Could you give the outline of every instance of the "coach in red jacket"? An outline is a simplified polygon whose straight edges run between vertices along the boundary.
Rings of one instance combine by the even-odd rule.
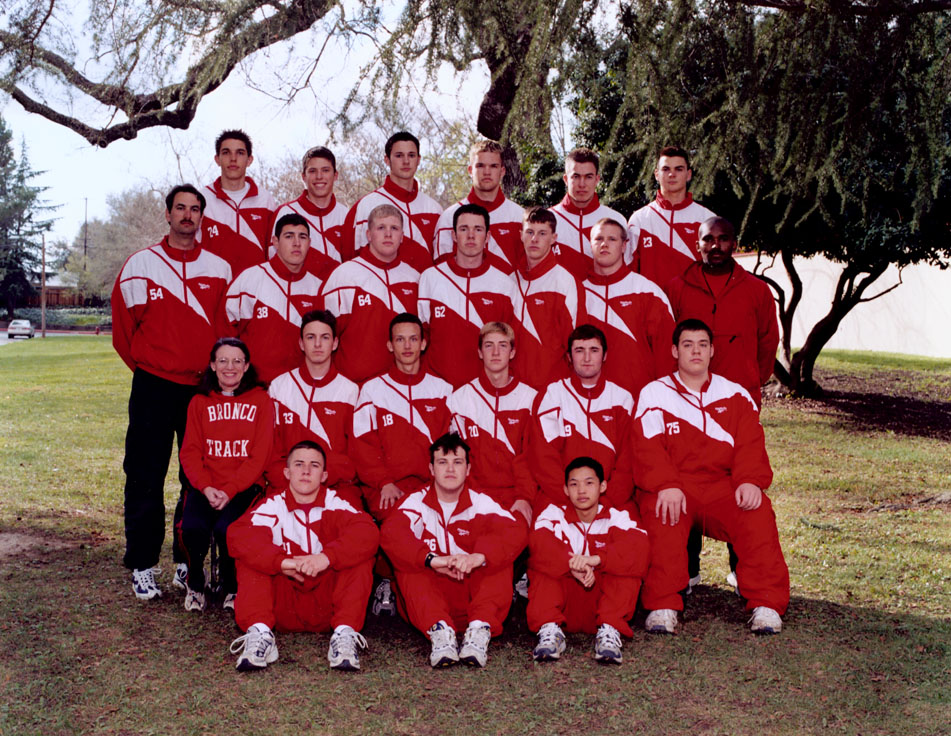
[[[641,516],[651,541],[651,562],[642,591],[642,605],[650,611],[645,624],[648,631],[673,634],[683,602],[680,593],[688,584],[686,544],[690,528],[699,528],[705,535],[733,543],[739,558],[736,574],[739,590],[752,614],[751,627],[755,633],[779,633],[789,598],[789,573],[781,549],[773,510],[764,490],[771,484],[772,474],[757,410],[749,394],[740,386],[708,370],[714,351],[712,330],[700,320],[685,320],[675,327],[673,353],[678,362],[678,371],[647,385],[640,394],[635,415],[633,438],[635,479]]]

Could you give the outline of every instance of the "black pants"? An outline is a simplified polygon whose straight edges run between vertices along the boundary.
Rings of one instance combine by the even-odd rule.
[[[687,544],[688,558],[688,573],[690,578],[694,578],[700,574],[700,556],[702,549],[702,532],[698,529],[693,529],[690,533]],[[729,563],[731,571],[735,573],[738,559],[732,544],[728,544]]]
[[[165,533],[164,487],[176,435],[180,449],[184,434],[188,407],[196,387],[179,384],[160,378],[138,368],[133,375],[128,408],[129,423],[125,444],[125,457],[123,465],[126,477],[124,505],[126,550],[123,561],[128,569],[146,569],[158,564]],[[179,481],[185,482],[185,475],[179,466]]]
[[[176,525],[176,532],[188,566],[188,588],[202,592],[205,586],[204,563],[213,536],[217,548],[220,579],[223,593],[237,593],[235,562],[228,552],[226,536],[229,525],[242,516],[262,493],[261,487],[256,485],[238,493],[220,510],[215,510],[201,491],[187,484],[184,491],[181,523]]]

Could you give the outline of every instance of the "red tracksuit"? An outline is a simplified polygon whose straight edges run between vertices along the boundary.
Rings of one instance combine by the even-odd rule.
[[[382,186],[358,200],[348,211],[344,227],[344,258],[349,259],[367,245],[367,227],[369,214],[376,207],[383,204],[394,206],[402,213],[404,234],[400,249],[401,260],[421,272],[433,264],[432,246],[437,221],[443,210],[442,206],[432,198],[419,191],[419,182],[414,180],[412,191],[408,191],[396,184],[387,176]]]
[[[418,314],[422,322],[428,326],[428,346],[425,356],[427,367],[457,388],[481,373],[482,364],[478,357],[478,343],[479,333],[484,324],[493,321],[501,321],[511,325],[514,320],[514,304],[517,299],[517,290],[513,278],[493,264],[494,258],[487,257],[479,267],[472,269],[461,268],[451,256],[421,273],[419,285]]]
[[[516,344],[515,367],[517,374],[536,389],[542,389],[550,382],[567,374],[568,366],[566,362],[567,338],[578,322],[578,313],[584,309],[584,299],[580,284],[563,266],[559,265],[555,253],[550,254],[529,271],[521,268],[516,271],[516,280],[520,298],[516,306]]]
[[[757,405],[761,405],[761,387],[772,374],[779,342],[779,332],[774,299],[768,286],[736,263],[726,283],[719,287],[713,279],[706,279],[700,262],[688,267],[682,275],[672,280],[666,287],[676,319],[698,318],[704,321],[714,332],[714,353],[710,367],[711,371],[738,383],[750,393]]]
[[[321,208],[310,202],[305,190],[299,198],[281,205],[275,213],[273,232],[278,220],[286,214],[299,214],[309,222],[310,246],[303,267],[322,281],[326,280],[330,273],[342,260],[343,225],[348,209],[336,200],[333,194],[327,208]],[[272,245],[268,251],[268,258],[274,257],[275,249]]]
[[[604,371],[607,378],[629,391],[636,398],[644,385],[670,372],[676,366],[670,350],[674,322],[672,310],[665,294],[657,285],[625,266],[610,276],[600,276],[590,272],[584,283],[586,321],[600,328],[606,335],[608,346]]]
[[[642,603],[647,610],[684,608],[679,592],[687,587],[688,575],[686,543],[691,527],[699,527],[704,534],[733,544],[739,559],[736,572],[740,592],[747,600],[747,609],[765,605],[783,614],[789,601],[789,576],[780,545],[772,505],[764,492],[761,505],[756,510],[740,510],[733,495],[739,484],[752,483],[765,491],[771,483],[772,475],[759,416],[751,397],[742,387],[714,373],[698,393],[686,388],[674,374],[648,384],[641,392],[635,416],[633,436],[635,478],[642,522],[649,534],[652,547],[651,563],[642,592]],[[654,512],[659,490],[676,487],[685,493],[687,509],[676,525],[662,524]]]
[[[338,266],[323,285],[321,291],[322,305],[337,317],[337,330],[339,345],[335,358],[335,365],[341,373],[359,384],[386,371],[392,363],[392,356],[386,345],[389,338],[389,324],[393,317],[402,312],[416,313],[419,272],[398,258],[390,263],[382,263],[365,247],[357,257]]]
[[[583,209],[576,207],[566,195],[562,201],[549,209],[557,217],[557,243],[553,248],[560,263],[580,281],[584,279],[593,264],[593,255],[590,239],[591,228],[601,219],[608,218],[615,220],[622,227],[625,223],[625,217],[614,210],[601,204],[596,194],[591,202]]]
[[[454,212],[463,204],[476,204],[482,206],[489,212],[490,218],[489,236],[486,247],[487,251],[503,261],[509,271],[513,271],[524,258],[521,240],[522,221],[524,214],[522,207],[506,198],[500,189],[495,199],[490,202],[478,198],[472,189],[465,199],[447,208],[440,217],[436,226],[434,250],[434,260],[454,253],[454,244],[452,238]]]
[[[575,374],[550,384],[537,398],[534,407],[534,433],[531,445],[532,469],[542,491],[548,502],[559,504],[564,501],[564,468],[575,458],[581,456],[592,457],[602,465],[608,485],[603,500],[610,506],[621,507],[630,501],[633,489],[629,435],[631,415],[634,404],[631,394],[617,385],[606,380],[603,374],[592,388],[584,388]],[[536,502],[536,508],[543,508],[547,501],[540,495]]]
[[[300,361],[299,339],[302,316],[317,307],[321,282],[317,277],[302,268],[298,273],[291,273],[278,257],[274,256],[270,261],[244,270],[230,285],[224,303],[225,319],[237,337],[243,340],[247,346],[260,379],[267,383],[279,375],[297,366]]]
[[[691,264],[699,260],[698,237],[700,224],[716,214],[692,199],[690,192],[680,204],[673,205],[658,192],[654,201],[634,212],[628,221],[629,237],[629,247],[634,250],[628,259],[632,264],[632,269],[664,288],[672,278],[680,274]]]
[[[450,429],[448,399],[452,389],[448,383],[434,375],[423,371],[410,376],[392,367],[387,373],[370,380],[361,388],[353,421],[353,441],[351,445],[351,455],[356,463],[359,478],[365,485],[364,491],[369,511],[377,518],[386,518],[395,508],[383,510],[379,508],[380,492],[385,483],[394,483],[405,493],[416,491],[429,480],[429,446]]]
[[[353,413],[357,402],[358,386],[332,368],[323,378],[314,379],[305,367],[300,367],[276,377],[269,386],[268,393],[273,402],[275,417],[273,448],[265,474],[271,489],[283,489],[288,487],[284,472],[289,449],[300,441],[309,440],[317,442],[326,452],[327,486],[332,487],[342,496],[359,506],[361,494],[357,486],[356,467],[349,455]]]
[[[452,515],[447,520],[433,488],[427,486],[405,497],[381,528],[381,546],[395,566],[398,600],[410,623],[424,633],[442,619],[458,630],[464,630],[470,621],[479,620],[489,623],[493,636],[498,636],[512,601],[513,561],[526,545],[526,527],[489,496],[464,487]],[[425,558],[431,552],[439,556],[463,553],[482,553],[486,563],[459,582],[425,567]]]
[[[508,510],[516,500],[523,499],[533,504],[538,488],[529,466],[528,450],[532,424],[531,409],[538,392],[514,378],[503,388],[494,388],[483,371],[478,377],[453,392],[449,400],[449,408],[452,414],[453,429],[470,445],[470,482]]]
[[[322,488],[313,504],[299,505],[289,490],[266,498],[230,526],[228,533],[228,545],[237,562],[238,594],[235,603],[235,622],[244,631],[257,622],[284,631],[326,631],[346,624],[358,631],[362,628],[372,584],[372,565],[378,546],[379,532],[371,518],[329,489]],[[281,572],[281,561],[293,557],[320,553],[328,557],[331,566],[315,577],[296,582]]]
[[[595,519],[587,524],[581,521],[573,506],[550,504],[535,520],[533,529],[529,536],[529,597],[527,616],[529,628],[536,632],[547,622],[563,625],[566,631],[594,633],[601,624],[608,624],[626,636],[634,636],[628,622],[633,616],[642,580],[647,572],[650,548],[646,531],[633,520],[627,511],[600,505]],[[595,570],[595,584],[589,589],[584,588],[570,572],[569,559],[578,554],[599,556],[602,562]]]
[[[265,262],[271,234],[273,213],[277,208],[277,202],[268,191],[260,189],[250,177],[245,177],[250,189],[237,205],[222,187],[220,177],[202,190],[207,202],[197,238],[205,248],[228,261],[235,276],[250,266]]]

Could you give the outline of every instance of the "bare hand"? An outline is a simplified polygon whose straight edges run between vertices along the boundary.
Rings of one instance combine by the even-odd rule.
[[[655,506],[655,515],[660,518],[663,524],[676,525],[679,521],[681,513],[686,514],[687,509],[686,504],[686,499],[684,494],[679,488],[667,488],[659,491],[657,502]]]
[[[330,564],[329,559],[326,554],[321,553],[295,557],[294,559],[298,562],[298,571],[304,575],[311,577],[315,577],[328,568]]]
[[[201,490],[214,510],[221,510],[226,506],[230,499],[227,493],[213,487],[209,486]]]
[[[452,555],[446,555],[444,556],[438,556],[433,558],[430,563],[430,567],[437,573],[442,574],[455,580],[462,580],[466,576],[450,565]]]
[[[737,505],[741,510],[752,510],[756,509],[761,505],[762,499],[762,490],[758,487],[751,483],[743,483],[738,486],[735,492],[735,497]]]
[[[458,571],[464,576],[485,564],[485,558],[483,554],[479,553],[463,554],[455,554],[450,557],[450,567]]]
[[[595,576],[593,571],[590,567],[586,567],[582,570],[576,570],[572,569],[570,570],[571,574],[581,585],[587,589],[591,588],[595,581]]]
[[[573,556],[569,559],[569,569],[573,571],[583,571],[586,569],[592,569],[600,565],[601,561],[600,556],[594,555],[595,556],[578,554]]]
[[[403,497],[404,493],[393,483],[386,483],[381,489],[379,505],[381,510],[385,510],[395,506],[399,499]]]
[[[289,578],[298,582],[304,582],[305,578],[303,574],[300,574],[298,558],[287,558],[281,561],[281,572]]]
[[[508,511],[521,514],[525,519],[530,527],[532,523],[532,508],[528,501],[523,499],[517,499],[512,505]]]

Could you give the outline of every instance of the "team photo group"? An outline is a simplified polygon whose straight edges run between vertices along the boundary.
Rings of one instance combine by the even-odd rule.
[[[638,607],[648,632],[675,634],[690,589],[698,582],[704,536],[729,543],[731,582],[756,634],[779,634],[789,598],[789,577],[768,495],[772,474],[759,417],[762,387],[772,373],[779,337],[774,300],[768,287],[734,260],[735,227],[692,199],[689,153],[673,146],[657,153],[656,199],[627,217],[599,203],[599,156],[588,149],[574,149],[565,160],[566,196],[556,206],[522,208],[503,194],[503,150],[496,142],[480,141],[469,150],[470,192],[446,210],[419,188],[420,140],[405,131],[390,136],[381,154],[390,174],[349,208],[335,199],[336,157],[325,147],[310,148],[301,159],[301,197],[281,205],[248,175],[253,143],[242,130],[228,130],[214,141],[220,176],[209,186],[176,185],[166,196],[167,237],[129,256],[112,292],[113,344],[132,374],[124,464],[125,562],[136,598],[147,601],[164,596],[156,577],[166,531],[165,480],[177,444],[181,493],[174,513],[172,586],[183,590],[185,611],[201,612],[214,603],[232,610],[241,635],[231,645],[240,671],[263,669],[279,659],[275,632],[331,632],[327,661],[334,670],[359,670],[365,616],[401,616],[430,640],[430,666],[486,665],[491,639],[500,636],[514,599],[527,596],[527,625],[538,637],[531,656],[541,663],[564,655],[567,631],[592,633],[595,660],[619,664]]]

